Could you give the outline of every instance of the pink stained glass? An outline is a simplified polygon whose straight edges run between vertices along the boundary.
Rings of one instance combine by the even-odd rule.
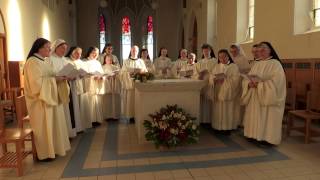
[[[153,32],[153,20],[152,16],[148,16],[147,23],[147,27],[148,33]]]
[[[100,32],[104,32],[105,30],[105,20],[103,15],[101,14],[99,17],[99,30]]]
[[[127,34],[131,32],[130,27],[131,29],[130,25],[130,21],[128,16],[124,16],[126,17],[123,17],[122,22],[122,32],[123,34]]]

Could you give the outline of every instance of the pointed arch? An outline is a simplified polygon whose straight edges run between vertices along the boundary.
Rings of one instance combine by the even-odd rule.
[[[152,60],[154,58],[155,46],[155,22],[156,21],[155,17],[155,12],[149,7],[145,5],[144,5],[141,10],[139,16],[139,24],[140,30],[139,29],[138,34],[140,31],[141,42],[141,47],[149,49],[148,50],[149,56],[150,56]]]
[[[135,40],[134,35],[136,31],[135,27],[134,29],[136,23],[135,20],[134,12],[130,9],[126,7],[121,10],[120,10],[118,18],[119,18],[117,22],[117,26],[120,33],[118,37],[120,37],[120,63],[123,63],[123,60],[128,58],[131,46],[134,44]],[[126,31],[126,33],[123,32],[123,23],[129,23],[129,31]],[[125,22],[122,20],[126,19]]]
[[[188,36],[188,46],[191,51],[193,51],[193,53],[197,54],[198,33],[198,23],[196,15],[194,11],[192,11],[189,21]]]

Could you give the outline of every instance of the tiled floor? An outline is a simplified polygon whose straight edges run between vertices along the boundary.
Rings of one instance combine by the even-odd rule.
[[[25,165],[25,176],[17,178],[14,169],[0,169],[0,180],[26,179],[35,180],[39,179],[54,180],[60,179],[77,180],[132,180],[179,179],[214,180],[218,179],[225,180],[249,180],[272,179],[282,179],[299,180],[305,179],[320,180],[320,140],[316,140],[310,144],[303,144],[303,140],[302,136],[292,136],[288,138],[284,138],[282,144],[275,148],[260,148],[243,138],[240,131],[233,132],[231,136],[227,136],[217,135],[211,131],[204,129],[201,130],[200,140],[198,144],[169,150],[166,149],[156,150],[152,144],[138,145],[134,126],[123,123],[105,123],[100,127],[95,129],[91,129],[72,140],[72,149],[66,157],[59,157],[55,160],[51,162],[33,162],[30,156],[24,161]]]

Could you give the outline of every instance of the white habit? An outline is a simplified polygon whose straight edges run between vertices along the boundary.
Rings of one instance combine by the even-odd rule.
[[[144,61],[141,59],[132,59],[128,58],[130,59],[124,60],[122,68],[120,74],[120,78],[122,90],[121,96],[121,111],[122,115],[126,118],[133,118],[134,116],[134,98],[135,92],[133,79],[131,78],[130,73],[134,73],[134,69],[139,69],[143,72],[147,72],[147,70]]]
[[[53,70],[49,63],[45,61],[39,56],[34,55],[27,60],[24,67],[24,75],[25,95],[28,112],[30,116],[30,122],[34,135],[38,159],[55,158],[55,154],[62,156],[66,155],[66,151],[70,150],[70,144],[68,136],[68,132],[62,104],[59,104],[58,95],[58,90]]]
[[[248,75],[255,75],[259,77],[262,81],[258,83],[257,88],[248,88],[249,80],[244,78],[242,85],[243,88],[242,97],[241,96],[243,102],[246,106],[244,118],[244,134],[246,137],[253,138],[259,141],[264,140],[272,144],[280,144],[281,140],[282,121],[283,117],[286,95],[286,79],[284,71],[281,64],[278,60],[272,59],[267,60],[261,60],[254,64],[254,65]]]
[[[237,99],[239,95],[240,85],[240,75],[239,70],[236,64],[233,63],[227,64],[218,63],[213,69],[210,81],[213,93],[212,97],[213,105],[212,104],[213,110],[213,115],[211,124],[214,129],[221,130],[229,130],[236,129],[239,124],[239,111],[240,105]],[[221,74],[219,73],[223,73],[227,76],[222,84],[215,84],[212,79],[215,78],[217,74]]]

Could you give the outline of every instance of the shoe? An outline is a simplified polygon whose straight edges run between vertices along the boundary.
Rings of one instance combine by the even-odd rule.
[[[93,122],[92,125],[93,127],[97,127],[101,125],[101,123],[97,122]]]
[[[42,162],[50,162],[55,160],[55,158],[51,158],[41,159],[43,160],[38,159],[38,158],[37,156],[37,161]]]
[[[135,118],[130,118],[129,122],[132,124],[135,123]]]

